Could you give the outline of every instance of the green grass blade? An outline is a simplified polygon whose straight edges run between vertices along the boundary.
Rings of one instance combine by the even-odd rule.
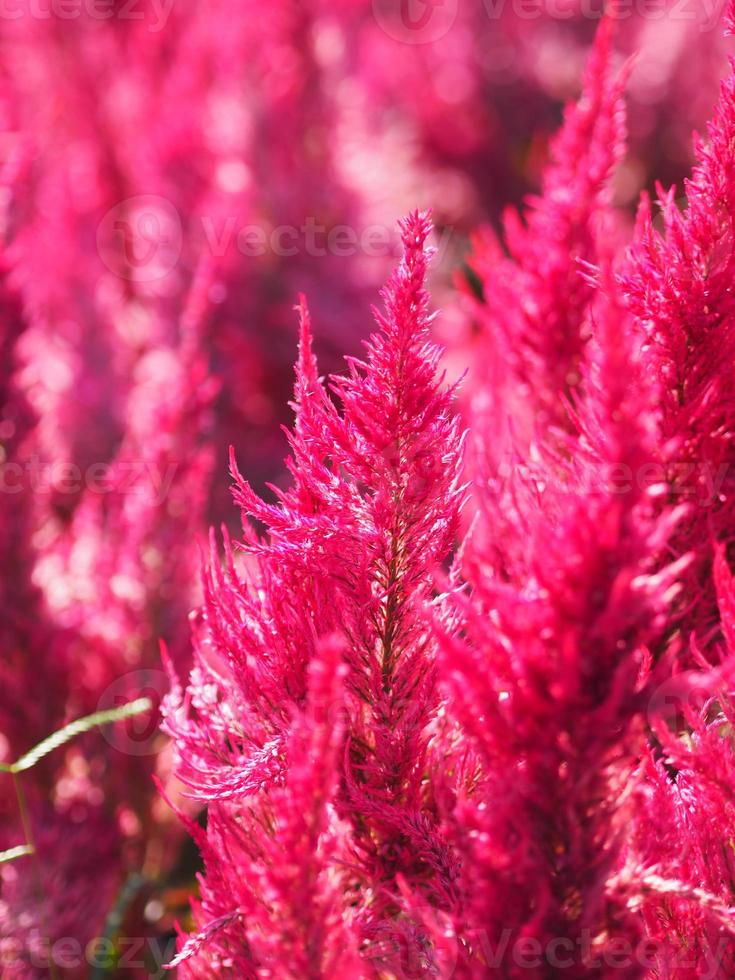
[[[0,864],[6,863],[17,859],[21,857],[33,854],[33,848],[27,844],[23,844],[0,852]]]
[[[94,727],[118,721],[141,713],[152,708],[152,701],[147,698],[141,698],[117,708],[98,712],[72,722],[45,739],[33,748],[14,763],[9,765],[3,764],[1,768],[5,771],[16,773],[22,772],[31,768],[39,761],[57,748],[67,743],[77,736],[85,733]]]

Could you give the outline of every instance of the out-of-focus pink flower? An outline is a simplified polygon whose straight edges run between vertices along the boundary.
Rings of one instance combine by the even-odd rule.
[[[112,910],[119,885],[119,840],[115,829],[99,808],[77,813],[60,813],[46,804],[40,804],[30,810],[35,853],[3,866],[0,875],[2,894],[0,898],[0,953],[3,965],[3,977],[9,980],[40,980],[49,977],[51,968],[72,980],[81,980],[89,975],[90,959],[88,944],[104,936],[106,915]],[[4,826],[0,832],[0,850],[17,845],[19,837],[11,836]],[[10,776],[0,777],[9,783]]]
[[[483,425],[494,428],[495,436],[488,444],[490,466],[498,463],[513,442],[526,443],[551,426],[570,427],[569,399],[580,385],[582,363],[588,336],[588,308],[595,289],[585,276],[585,264],[597,264],[613,252],[616,232],[610,185],[612,174],[625,149],[625,118],[622,94],[627,72],[613,82],[610,64],[614,22],[606,19],[601,26],[587,70],[581,99],[568,107],[563,125],[553,142],[540,196],[529,200],[525,221],[512,209],[506,214],[504,248],[489,230],[477,238],[470,264],[474,280],[465,286],[471,313],[477,324],[472,411],[486,415]]]

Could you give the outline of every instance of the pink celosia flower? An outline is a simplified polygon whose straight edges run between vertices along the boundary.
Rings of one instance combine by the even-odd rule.
[[[627,72],[612,82],[610,64],[614,21],[606,19],[601,25],[587,69],[581,98],[567,109],[564,125],[551,145],[551,160],[545,171],[540,196],[530,200],[524,223],[512,209],[505,216],[505,241],[508,257],[490,231],[477,239],[471,265],[482,297],[469,305],[480,329],[476,368],[479,388],[473,408],[489,414],[486,424],[495,428],[496,435],[488,449],[497,463],[510,437],[527,441],[550,425],[569,427],[568,396],[578,388],[586,341],[587,309],[594,287],[583,277],[581,263],[598,263],[612,251],[616,223],[610,205],[610,177],[624,150],[625,120],[622,92]]]
[[[350,376],[332,380],[343,411],[338,411],[319,379],[311,350],[308,313],[301,307],[302,335],[296,387],[296,424],[290,435],[292,487],[278,493],[278,504],[263,504],[237,473],[236,498],[245,512],[269,527],[268,538],[246,537],[244,572],[239,573],[228,545],[226,573],[213,566],[207,577],[203,620],[197,632],[197,659],[185,703],[175,688],[167,707],[167,727],[177,741],[181,776],[201,798],[223,801],[211,805],[205,852],[207,872],[203,888],[210,899],[200,925],[234,907],[227,880],[234,874],[252,896],[238,911],[238,969],[258,976],[290,969],[288,958],[264,938],[249,905],[280,891],[277,850],[286,846],[288,827],[278,822],[278,802],[295,777],[291,752],[295,718],[308,706],[307,677],[327,635],[342,635],[345,678],[344,735],[338,746],[340,789],[331,799],[342,855],[339,865],[326,862],[323,874],[340,877],[338,916],[368,943],[400,911],[399,880],[441,905],[453,902],[454,863],[441,838],[427,772],[431,728],[438,709],[432,638],[424,615],[435,567],[446,557],[456,534],[461,500],[459,423],[451,408],[453,393],[437,377],[438,349],[429,341],[425,280],[429,226],[425,217],[413,215],[403,224],[404,262],[385,290],[385,313],[376,314],[381,331],[370,339],[365,362],[350,361]],[[230,841],[233,823],[246,815],[253,831]],[[257,874],[240,849],[246,844],[260,853]],[[332,956],[341,943],[335,931],[326,945]],[[319,786],[319,769],[298,777]],[[294,904],[275,916],[299,917]],[[229,937],[232,921],[221,929]]]
[[[328,637],[321,641],[308,669],[307,693],[303,708],[291,717],[290,731],[280,752],[286,775],[278,785],[236,809],[222,806],[210,808],[206,835],[197,834],[205,861],[201,901],[196,903],[198,919],[206,923],[202,933],[190,938],[178,956],[183,976],[243,976],[277,975],[287,977],[348,976],[358,978],[361,974],[356,949],[358,940],[344,918],[344,898],[337,862],[345,859],[344,831],[333,809],[342,739],[341,691],[345,674],[341,642]],[[203,956],[188,959],[201,951]]]
[[[683,596],[688,626],[707,642],[717,628],[718,615],[711,578],[711,538],[729,542],[734,515],[735,483],[732,430],[735,423],[735,408],[729,374],[734,342],[732,277],[735,266],[735,151],[735,72],[723,82],[720,100],[708,130],[709,142],[696,141],[698,162],[686,187],[686,208],[682,213],[675,202],[675,191],[660,191],[664,232],[655,230],[648,200],[643,201],[629,267],[621,279],[631,309],[645,333],[647,371],[661,382],[660,446],[650,461],[659,467],[659,481],[668,483],[669,500],[690,502],[690,515],[669,546],[678,554],[691,550],[695,555]]]
[[[639,902],[649,937],[656,943],[657,965],[662,974],[678,978],[729,977],[735,969],[735,917],[732,885],[735,866],[732,843],[735,838],[735,759],[731,738],[735,715],[732,692],[735,670],[733,657],[735,584],[725,558],[724,546],[716,550],[714,567],[717,594],[727,648],[718,670],[677,674],[661,688],[653,703],[660,709],[651,713],[658,750],[644,761],[638,793],[639,802],[631,860],[644,886]],[[706,662],[695,646],[694,659],[706,669]]]
[[[184,692],[176,681],[165,711],[183,783],[208,810],[206,830],[190,825],[205,862],[200,895],[178,957],[183,976],[556,976],[548,942],[561,960],[575,947],[567,976],[644,976],[641,961],[607,970],[617,944],[653,939],[652,975],[686,977],[733,973],[732,657],[735,646],[731,569],[733,401],[728,380],[732,348],[735,82],[728,80],[681,212],[664,192],[662,234],[644,205],[627,265],[617,264],[622,233],[611,185],[624,205],[656,164],[668,179],[681,167],[682,135],[708,98],[722,45],[712,30],[687,47],[695,31],[667,0],[668,17],[632,17],[618,26],[622,49],[639,41],[643,54],[630,78],[632,157],[623,165],[623,82],[611,69],[612,20],[602,23],[578,102],[568,109],[537,199],[505,222],[504,246],[480,237],[473,262],[472,439],[467,472],[475,487],[476,525],[450,569],[462,498],[459,425],[432,346],[425,288],[428,222],[415,214],[403,224],[404,261],[388,287],[378,332],[344,378],[320,380],[303,302],[288,486],[265,503],[233,466],[236,499],[246,519],[244,546],[213,549],[194,626],[195,663]],[[3,493],[0,514],[0,759],[16,755],[114,690],[126,697],[154,665],[160,636],[178,673],[188,671],[187,611],[198,600],[192,566],[206,511],[223,516],[224,482],[211,483],[211,458],[229,442],[257,492],[280,465],[274,420],[284,416],[290,373],[289,308],[297,288],[309,290],[326,358],[357,345],[360,300],[382,277],[386,257],[367,255],[369,244],[309,243],[309,227],[354,234],[410,201],[437,198],[457,252],[466,229],[516,198],[537,169],[557,102],[575,87],[590,27],[578,0],[560,15],[527,22],[508,4],[426,4],[426,17],[455,16],[445,35],[426,45],[395,40],[406,3],[215,0],[131,17],[10,17],[0,48],[4,86],[0,99],[0,465],[11,482],[29,466],[111,464],[104,490]],[[34,977],[42,943],[57,936],[83,943],[100,931],[128,870],[167,868],[178,840],[158,819],[150,778],[159,756],[121,754],[89,736],[25,775],[41,881],[10,859],[0,873],[0,952],[10,976]],[[10,795],[0,797],[0,848],[23,840],[21,817]],[[262,254],[241,256],[243,228],[266,238]],[[542,945],[542,965],[523,966],[523,941]],[[688,703],[674,719],[665,712],[669,695]],[[149,485],[123,489],[132,467]],[[151,220],[167,241],[150,240]]]
[[[463,858],[463,976],[486,976],[487,956],[502,948],[502,976],[525,976],[517,944],[531,939],[548,967],[548,946],[559,939],[570,961],[569,976],[604,976],[587,961],[622,942],[637,945],[643,928],[614,887],[614,874],[621,863],[620,836],[632,812],[624,790],[644,743],[648,647],[666,629],[668,606],[676,590],[676,567],[658,571],[653,554],[667,539],[676,513],[657,520],[651,496],[635,486],[620,487],[613,474],[634,471],[648,459],[655,430],[640,365],[630,353],[636,348],[629,318],[614,297],[600,293],[587,326],[591,336],[584,371],[586,397],[577,401],[578,436],[570,438],[558,455],[547,451],[548,467],[538,466],[547,483],[518,501],[510,519],[525,538],[498,576],[491,527],[466,554],[463,571],[472,591],[459,605],[466,618],[466,639],[442,641],[442,670],[472,759],[446,821]],[[640,976],[636,965],[620,975]]]

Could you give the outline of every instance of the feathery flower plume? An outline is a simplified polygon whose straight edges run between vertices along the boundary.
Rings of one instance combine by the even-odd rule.
[[[659,447],[650,461],[660,469],[659,481],[669,487],[665,503],[690,502],[690,514],[669,545],[675,554],[694,553],[682,598],[687,627],[695,629],[706,653],[708,642],[716,636],[719,616],[712,577],[712,539],[730,545],[735,507],[735,457],[733,446],[735,403],[730,375],[735,348],[735,301],[732,288],[735,253],[735,69],[724,81],[706,142],[696,139],[697,164],[685,186],[687,207],[681,212],[673,190],[659,189],[663,231],[656,231],[648,199],[642,201],[635,242],[621,280],[630,308],[646,335],[645,353],[647,372],[661,382]]]
[[[628,73],[627,69],[612,81],[610,64],[614,21],[607,17],[601,23],[587,68],[580,100],[568,106],[562,128],[552,142],[550,163],[544,172],[541,195],[529,200],[524,222],[515,210],[507,211],[504,224],[506,253],[490,232],[478,237],[470,264],[481,291],[481,299],[469,304],[481,330],[478,353],[479,367],[486,373],[477,401],[498,431],[492,460],[506,447],[511,425],[513,436],[527,441],[550,426],[570,427],[567,399],[581,381],[580,370],[587,341],[587,310],[594,290],[583,274],[582,263],[596,264],[611,251],[615,236],[615,220],[611,205],[610,177],[625,148],[625,112],[622,95]]]
[[[617,942],[634,946],[642,937],[642,926],[614,885],[622,860],[622,834],[633,813],[625,790],[644,744],[650,646],[665,629],[667,608],[676,592],[677,566],[659,570],[652,555],[665,543],[678,514],[657,518],[650,494],[633,485],[620,487],[615,474],[635,471],[648,459],[655,430],[630,318],[614,296],[612,278],[607,275],[585,327],[591,336],[582,370],[585,395],[574,405],[578,431],[557,454],[546,449],[548,483],[519,501],[510,519],[524,540],[499,576],[490,527],[466,554],[462,568],[471,592],[456,599],[465,621],[465,638],[441,639],[441,672],[452,695],[451,707],[467,740],[467,761],[454,808],[446,815],[448,831],[462,857],[462,976],[485,977],[493,955],[501,955],[503,977],[527,976],[518,955],[524,941],[532,942],[550,971],[556,954],[567,962],[569,977],[607,976],[601,964]],[[640,976],[635,963],[619,976]]]
[[[655,699],[660,710],[650,713],[658,749],[644,760],[639,788],[631,876],[645,883],[636,896],[649,936],[656,946],[659,974],[691,979],[707,975],[724,979],[735,972],[735,898],[732,887],[735,874],[735,757],[732,740],[735,711],[733,692],[735,685],[735,618],[735,582],[725,557],[725,548],[720,544],[715,550],[714,571],[725,646],[719,668],[710,671],[694,640],[693,658],[700,669],[676,674],[662,686]]]
[[[233,466],[236,499],[245,514],[268,528],[264,538],[247,529],[241,569],[226,537],[224,570],[214,560],[205,577],[205,605],[195,632],[195,665],[185,697],[175,683],[165,709],[167,729],[175,738],[180,775],[197,797],[210,801],[207,836],[198,835],[205,855],[204,906],[195,916],[201,933],[182,948],[182,957],[198,952],[192,963],[223,963],[224,947],[242,975],[360,975],[317,972],[340,950],[351,964],[360,949],[368,958],[382,955],[376,937],[386,925],[402,930],[402,886],[438,907],[452,905],[456,870],[442,837],[430,779],[431,732],[438,710],[433,641],[425,613],[436,569],[448,555],[457,533],[463,489],[460,483],[461,433],[452,405],[454,392],[438,374],[439,349],[429,340],[426,291],[429,220],[416,212],[402,223],[404,260],[384,291],[385,310],[375,314],[380,330],[369,339],[365,361],[349,360],[349,375],[331,380],[340,412],[317,375],[306,308],[301,304],[301,338],[295,397],[296,422],[290,434],[292,485],[271,505],[259,499]],[[330,636],[338,635],[344,664],[343,737],[309,761],[294,748],[294,739],[317,738],[310,685]],[[303,863],[303,872],[322,897],[313,901],[314,918],[304,912],[304,899],[278,869],[305,846],[303,833],[314,834],[307,848],[317,863]],[[328,810],[314,814],[312,828],[292,822],[308,798]],[[347,946],[335,928],[325,937],[325,917],[335,917],[347,931]],[[293,925],[286,945],[278,938],[276,920]],[[321,883],[333,878],[341,883],[326,895]],[[329,753],[335,753],[338,778],[329,774]],[[222,923],[216,934],[204,939],[214,920]],[[416,929],[415,942],[431,945]]]

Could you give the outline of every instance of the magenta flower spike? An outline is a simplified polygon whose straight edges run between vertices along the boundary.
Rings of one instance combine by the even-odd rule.
[[[732,279],[735,268],[735,73],[731,72],[724,81],[706,141],[695,139],[696,165],[685,186],[686,204],[681,210],[674,190],[659,189],[662,229],[656,228],[648,199],[642,201],[636,235],[621,282],[629,306],[645,335],[644,352],[647,372],[660,381],[659,450],[651,457],[668,489],[664,502],[689,504],[689,513],[670,545],[677,555],[691,551],[694,557],[682,597],[686,626],[695,630],[705,651],[717,634],[719,616],[712,577],[712,539],[728,543],[732,537],[735,491],[732,429],[735,422],[735,404],[730,374],[735,342]]]
[[[185,693],[175,684],[166,706],[167,728],[175,739],[180,776],[196,796],[209,802],[202,904],[196,917],[200,931],[179,954],[192,971],[221,968],[227,954],[243,976],[359,976],[362,964],[385,957],[384,930],[388,925],[403,936],[409,917],[401,889],[443,908],[453,905],[456,868],[441,833],[430,777],[431,741],[440,703],[436,682],[435,645],[427,617],[436,571],[455,543],[464,491],[460,481],[461,430],[452,406],[454,391],[438,373],[439,349],[430,341],[426,291],[429,220],[417,212],[402,222],[404,259],[384,291],[384,309],[375,315],[380,329],[367,341],[365,361],[349,360],[349,375],[330,380],[336,403],[319,377],[311,348],[310,318],[303,301],[290,459],[291,487],[275,490],[277,503],[263,503],[233,466],[236,499],[244,513],[268,529],[262,537],[247,527],[241,562],[226,536],[224,569],[214,555],[205,578],[205,603],[196,631],[195,667]],[[330,745],[305,755],[296,747],[319,736],[311,687],[316,672],[343,674],[344,695],[318,708],[329,715]],[[293,924],[287,942],[274,930],[276,921]],[[203,938],[214,921],[223,923],[211,939]],[[411,942],[431,944],[416,927]],[[303,864],[306,853],[315,856],[311,872]],[[328,972],[332,961],[348,972]]]

